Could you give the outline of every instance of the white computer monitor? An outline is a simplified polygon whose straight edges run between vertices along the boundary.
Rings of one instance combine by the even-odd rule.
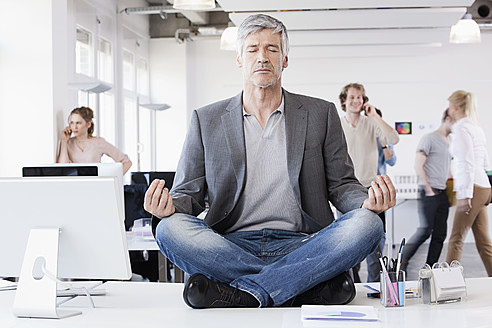
[[[124,191],[123,168],[122,163],[118,162],[112,163],[52,163],[33,166],[25,166],[22,170],[22,176],[26,177],[31,176],[55,176],[82,175],[112,176],[116,176],[118,181],[118,187],[120,191],[120,196],[122,200],[122,204],[124,205]],[[97,167],[97,174],[92,174],[94,171],[89,170],[82,172],[76,168],[85,167]]]
[[[0,198],[1,202],[0,215],[0,277],[19,277],[19,288],[23,280],[23,274],[25,270],[21,269],[26,252],[26,245],[32,242],[29,237],[32,230],[59,229],[57,260],[57,272],[52,273],[59,278],[82,279],[113,279],[124,280],[132,278],[123,217],[124,213],[119,192],[119,184],[115,177],[76,177],[42,177],[0,178]],[[48,237],[38,246],[40,250],[51,243],[53,238]],[[34,258],[45,256],[34,254]],[[28,297],[34,300],[40,297]]]

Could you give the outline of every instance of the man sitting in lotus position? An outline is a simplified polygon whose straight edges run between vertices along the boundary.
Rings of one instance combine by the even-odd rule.
[[[281,87],[282,70],[288,67],[288,40],[286,28],[281,22],[269,16],[260,14],[247,17],[239,28],[237,65],[242,69],[244,81],[243,91],[234,97],[194,110],[172,189],[168,191],[163,180],[153,180],[145,196],[145,209],[153,214],[156,240],[163,254],[191,276],[186,283],[183,296],[186,303],[192,308],[299,306],[303,304],[347,304],[355,295],[354,283],[347,271],[362,260],[376,248],[383,234],[382,224],[377,214],[394,206],[396,193],[392,182],[387,175],[377,176],[368,190],[356,180],[335,104],[323,100],[290,93]],[[329,201],[345,214],[335,221]],[[210,207],[204,220],[196,217],[205,209],[206,200]]]

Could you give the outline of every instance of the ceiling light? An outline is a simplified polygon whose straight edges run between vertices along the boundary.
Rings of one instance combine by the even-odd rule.
[[[472,19],[472,15],[467,13],[456,24],[451,27],[451,30],[449,40],[450,43],[476,43],[481,42],[480,28],[476,22]]]
[[[230,26],[232,27],[227,27],[222,34],[221,38],[220,47],[221,50],[236,50],[236,41],[237,37],[238,27],[234,27]]]
[[[215,0],[175,0],[173,6],[174,9],[187,10],[204,10],[211,9],[215,8]]]

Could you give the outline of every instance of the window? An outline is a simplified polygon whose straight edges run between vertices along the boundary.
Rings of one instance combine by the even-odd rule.
[[[137,64],[137,83],[138,93],[142,95],[149,95],[149,77],[148,64],[146,60],[142,58],[139,58]]]
[[[139,147],[141,171],[150,171],[152,168],[151,160],[152,148],[151,135],[152,125],[152,111],[146,108],[140,107],[139,110],[139,136],[140,142]]]
[[[129,156],[133,163],[137,163],[138,154],[137,151],[137,119],[136,104],[136,100],[131,97],[124,97],[124,143],[125,147],[124,152]],[[135,168],[136,171],[136,165]]]
[[[134,85],[134,54],[126,50],[123,50],[123,88],[127,90],[135,90]]]
[[[113,55],[112,46],[110,42],[98,37],[98,79],[102,81],[107,82],[113,84]]]
[[[88,31],[77,25],[76,32],[76,73],[83,74],[89,76],[93,76],[92,49],[92,34]]]
[[[99,125],[100,123],[99,135],[105,139],[110,143],[114,145],[116,144],[115,118],[115,114],[114,97],[112,93],[105,92],[100,94],[99,115]]]

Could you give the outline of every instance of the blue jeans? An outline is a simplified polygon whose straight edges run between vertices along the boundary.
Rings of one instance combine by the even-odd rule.
[[[419,189],[420,197],[418,201],[418,208],[420,225],[417,230],[406,243],[403,252],[401,269],[405,271],[409,261],[413,256],[421,245],[431,236],[426,262],[431,266],[438,261],[442,250],[443,244],[447,234],[447,221],[449,209],[449,204],[447,196],[444,191],[434,196],[425,196],[425,190]]]
[[[156,230],[156,240],[163,254],[188,274],[201,273],[213,280],[225,283],[254,295],[258,300],[261,307],[279,306],[295,296],[348,270],[361,261],[376,248],[383,234],[382,222],[376,214],[366,209],[357,209],[344,215],[325,228],[311,235],[280,230],[244,231],[222,235],[214,231],[202,220],[190,215],[177,213],[160,221]]]

